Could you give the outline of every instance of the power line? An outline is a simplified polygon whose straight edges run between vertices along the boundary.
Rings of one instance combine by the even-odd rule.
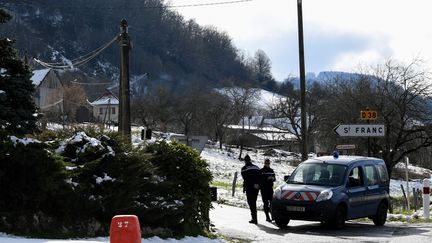
[[[98,8],[98,10],[127,10],[148,9],[154,9],[173,8],[177,8],[198,7],[209,6],[222,5],[237,4],[242,3],[254,1],[255,0],[233,0],[231,1],[223,1],[219,2],[201,3],[191,4],[169,5],[165,5],[163,4],[159,6],[144,6],[136,8],[124,7],[106,7]],[[55,8],[66,8],[69,10],[85,9],[89,9],[90,8],[80,7],[73,7],[67,6],[69,7],[61,6],[54,6],[50,5],[50,7]],[[16,5],[29,5],[29,3],[13,3]],[[5,4],[0,4],[0,6],[2,5],[6,7],[9,5]]]
[[[235,1],[227,1],[221,2],[203,3],[192,4],[176,5],[171,6],[169,5],[165,7],[171,8],[175,8],[192,7],[209,6],[218,5],[235,4],[240,3],[254,1],[252,0],[237,0]]]
[[[116,41],[118,37],[117,36],[112,39],[112,40],[95,50],[79,58],[73,60],[77,61],[74,63],[69,64],[65,65],[64,63],[50,63],[44,62],[38,59],[34,58],[35,61],[41,65],[47,68],[56,69],[72,69],[72,68],[81,66],[88,62],[94,58]]]
[[[63,99],[61,99],[59,100],[54,103],[49,104],[39,108],[42,109],[40,110],[45,109],[52,107],[61,103],[62,101],[63,103]]]
[[[115,82],[111,82],[97,83],[87,83],[81,82],[71,81],[71,83],[73,83],[83,85],[103,85],[112,84]]]

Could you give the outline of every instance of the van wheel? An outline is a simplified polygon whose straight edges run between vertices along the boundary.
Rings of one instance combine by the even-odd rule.
[[[372,218],[373,221],[376,226],[382,226],[385,224],[387,217],[387,213],[388,207],[386,203],[385,202],[381,202],[378,206],[376,215]]]
[[[344,227],[346,219],[346,207],[342,205],[339,205],[336,210],[334,217],[329,223],[333,228],[340,229]]]
[[[286,228],[290,220],[288,219],[275,219],[275,221],[276,225],[280,228]]]

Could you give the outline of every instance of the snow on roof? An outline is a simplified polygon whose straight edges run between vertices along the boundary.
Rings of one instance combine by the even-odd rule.
[[[111,93],[106,93],[94,101],[89,104],[93,106],[102,105],[118,105],[119,103],[119,101],[117,97],[116,97]]]
[[[8,75],[5,73],[7,73],[7,69],[3,68],[0,68],[0,76],[4,77]]]
[[[255,131],[265,132],[280,133],[288,133],[288,131],[284,130],[274,127],[267,126],[265,127],[250,126],[234,125],[228,125],[225,127],[235,130],[240,130]]]
[[[36,86],[39,86],[40,84],[46,76],[51,69],[42,69],[40,70],[34,70],[33,72],[33,76],[31,78],[32,83]]]
[[[103,97],[101,98],[100,98],[96,100],[95,101],[90,103],[92,106],[101,105],[109,105],[107,104],[113,105],[117,105],[119,104],[119,100],[117,98],[113,97]]]

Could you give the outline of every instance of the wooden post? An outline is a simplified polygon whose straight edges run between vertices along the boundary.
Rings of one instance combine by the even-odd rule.
[[[130,100],[129,77],[129,59],[130,43],[130,39],[128,35],[127,21],[124,18],[121,22],[121,33],[119,37],[120,49],[120,56],[121,60],[120,67],[120,84],[119,119],[119,131],[124,140],[130,143],[131,141],[131,134],[130,111]]]
[[[409,210],[408,207],[408,203],[407,196],[406,196],[404,188],[402,184],[400,185],[403,193],[404,199],[405,197],[406,209]]]
[[[302,141],[301,139],[302,145],[301,143],[302,151],[302,159],[303,161],[308,159],[307,131],[306,105],[306,99],[305,97],[306,91],[305,70],[304,51],[303,26],[302,2],[303,0],[297,0],[298,27],[298,34],[299,54],[299,58],[300,80],[300,95],[301,117],[301,135]]]
[[[232,187],[232,196],[234,197],[235,194],[236,184],[238,173],[239,172],[235,172],[234,175],[234,177]]]

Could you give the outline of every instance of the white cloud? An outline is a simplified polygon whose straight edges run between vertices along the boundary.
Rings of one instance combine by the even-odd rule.
[[[304,37],[306,43],[312,34],[316,36],[327,36],[331,35],[368,37],[366,50],[356,50],[357,46],[353,46],[353,50],[335,48],[336,55],[340,61],[331,60],[331,58],[321,57],[319,52],[308,54],[314,58],[328,61],[319,66],[340,68],[342,72],[355,69],[359,62],[391,57],[404,61],[408,61],[415,57],[421,57],[426,59],[432,55],[432,29],[428,27],[432,20],[432,1],[427,0],[303,0]],[[234,4],[198,7],[182,8],[177,9],[186,19],[193,18],[200,24],[217,26],[219,30],[226,31],[232,38],[237,47],[253,54],[258,49],[263,49],[272,60],[276,78],[281,79],[293,70],[298,70],[298,68],[286,64],[286,59],[298,59],[298,50],[289,51],[291,58],[282,58],[274,49],[297,48],[297,0],[254,0],[253,1]],[[172,5],[178,5],[199,2],[195,0],[172,0]],[[202,0],[201,3],[216,2],[221,2],[226,0]],[[280,40],[290,40],[291,43],[284,42]],[[306,70],[318,72],[322,70]],[[286,72],[282,71],[286,66]],[[284,53],[289,53],[285,49]]]

